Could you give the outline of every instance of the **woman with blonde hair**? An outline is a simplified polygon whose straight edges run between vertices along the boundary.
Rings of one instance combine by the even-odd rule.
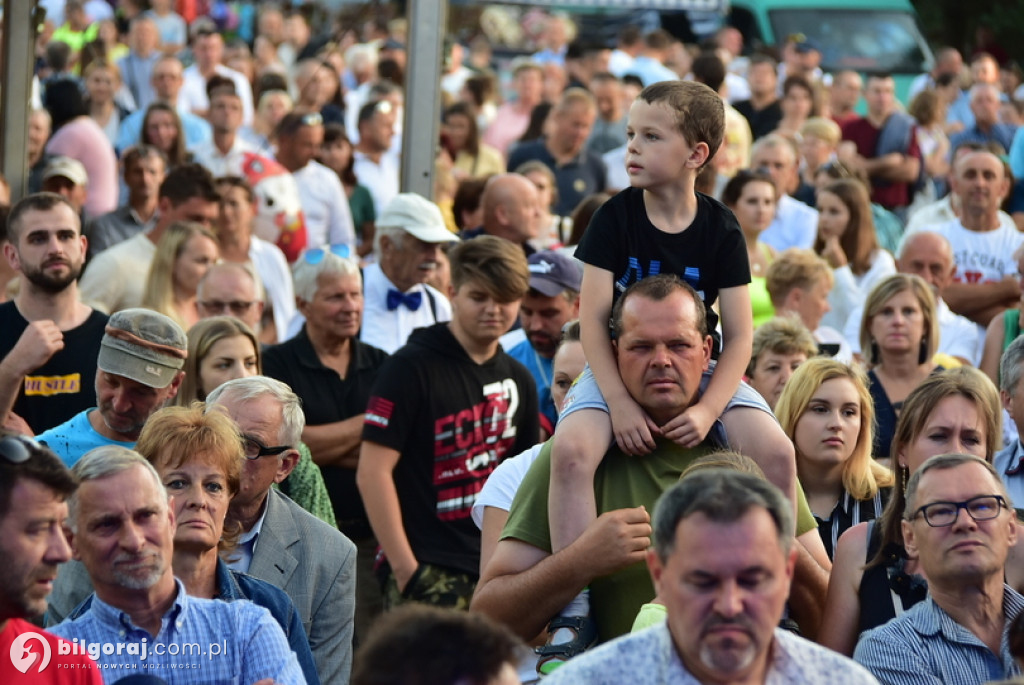
[[[865,303],[860,330],[861,353],[868,367],[869,388],[876,413],[876,430],[873,453],[879,459],[888,458],[895,429],[904,401],[914,389],[939,368],[932,362],[939,343],[939,327],[935,300],[931,287],[920,277],[910,274],[896,274],[881,282],[869,295]]]
[[[150,268],[142,301],[143,306],[168,316],[187,330],[200,319],[195,298],[199,282],[206,270],[219,259],[219,249],[216,236],[212,231],[201,224],[190,222],[177,222],[170,225],[158,242],[155,255]]]
[[[228,380],[262,374],[262,362],[259,343],[254,332],[241,320],[228,316],[215,316],[197,322],[188,332],[188,352],[183,369],[185,376],[173,403],[178,406],[190,406],[193,401],[203,401],[210,392]]]
[[[1001,441],[1001,409],[997,390],[984,374],[970,366],[935,373],[918,386],[907,398],[894,435],[891,454],[894,466],[896,482],[886,508],[878,519],[854,526],[840,537],[836,548],[818,643],[850,656],[862,631],[876,627],[901,614],[927,596],[926,582],[918,573],[918,559],[908,557],[903,541],[901,524],[906,503],[905,488],[910,475],[932,456],[949,453],[973,454],[990,462]]]
[[[815,206],[816,202],[813,191],[815,186],[815,174],[821,166],[836,159],[836,152],[842,137],[841,129],[837,123],[831,119],[819,116],[808,118],[800,128],[798,146],[800,154],[801,166],[800,174],[802,182],[801,189],[805,188],[811,191],[805,196],[795,195],[796,199],[803,201],[811,206]]]
[[[775,412],[785,433],[793,441],[796,451],[798,478],[817,521],[819,533],[831,560],[840,535],[855,524],[877,518],[881,515],[894,481],[892,472],[871,458],[873,407],[865,375],[859,368],[828,358],[814,358],[803,363],[788,381],[775,408]]]

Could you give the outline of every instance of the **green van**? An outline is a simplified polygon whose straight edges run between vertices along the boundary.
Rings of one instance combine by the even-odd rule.
[[[743,32],[746,46],[755,49],[765,46],[781,46],[790,35],[802,34],[815,40],[822,48],[822,68],[826,73],[852,68],[862,73],[887,72],[892,74],[896,83],[897,97],[904,102],[911,82],[917,75],[932,69],[933,55],[919,27],[914,9],[909,0],[730,0],[731,11],[727,22]]]

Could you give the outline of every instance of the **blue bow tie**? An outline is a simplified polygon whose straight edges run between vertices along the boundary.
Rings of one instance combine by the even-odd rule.
[[[392,311],[403,305],[411,311],[417,311],[420,307],[422,303],[422,293],[418,291],[406,294],[399,291],[396,289],[392,288],[387,291],[386,302],[388,310]]]

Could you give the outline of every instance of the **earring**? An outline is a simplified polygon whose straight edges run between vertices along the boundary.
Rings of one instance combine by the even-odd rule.
[[[870,345],[870,359],[869,361],[873,364],[877,364],[880,359],[880,350],[878,345],[876,341],[872,341]]]
[[[928,355],[928,343],[927,339],[922,339],[920,344],[919,357],[919,364],[923,364],[927,362],[929,358]]]

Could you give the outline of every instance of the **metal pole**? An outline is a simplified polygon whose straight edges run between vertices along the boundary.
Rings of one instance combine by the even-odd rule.
[[[34,46],[38,26],[42,21],[42,9],[30,0],[4,2],[2,42],[2,70],[0,74],[0,86],[2,93],[0,100],[0,157],[3,173],[10,185],[12,202],[16,201],[27,193],[28,174],[27,157],[27,130],[33,70],[35,59]]]
[[[411,8],[403,126],[401,186],[403,192],[413,192],[433,199],[433,181],[435,156],[438,146],[441,104],[440,83],[442,53],[447,25],[447,0],[411,0]]]

